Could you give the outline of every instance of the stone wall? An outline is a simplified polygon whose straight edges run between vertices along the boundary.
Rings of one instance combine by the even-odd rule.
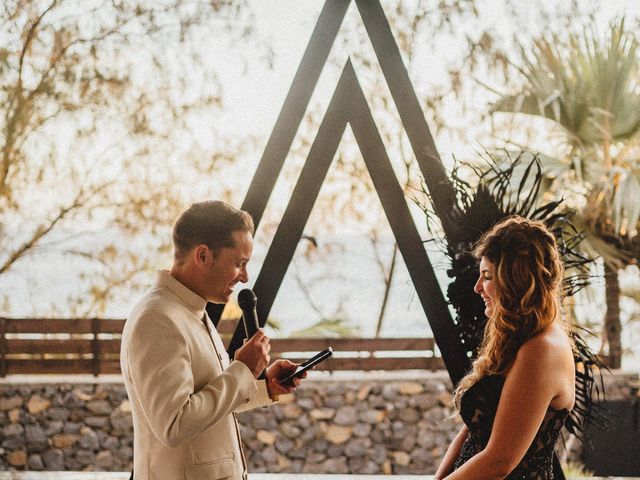
[[[311,381],[300,388],[295,396],[276,408],[240,414],[242,436],[247,447],[251,471],[261,472],[390,474],[410,473],[419,474],[433,473],[448,444],[458,431],[458,420],[446,420],[452,413],[449,381],[447,376],[430,374],[420,378],[394,379],[390,375],[385,379],[349,379],[334,381]]]
[[[40,384],[0,385],[0,470],[7,469],[50,470],[54,471],[71,470],[98,470],[121,471],[131,468],[132,448],[132,421],[125,389],[122,384]]]
[[[449,443],[459,428],[459,420],[447,418],[452,415],[450,384],[445,372],[392,373],[378,374],[354,373],[329,376],[314,372],[314,378],[306,381],[293,396],[284,397],[279,405],[238,415],[250,470],[255,472],[394,474],[429,474],[434,472]],[[124,388],[118,378],[90,383],[66,378],[62,381],[29,382],[4,379],[0,384],[0,470],[87,470],[122,471],[131,469],[132,449],[132,425],[129,406]],[[615,377],[610,395],[623,397],[627,391],[625,377]]]

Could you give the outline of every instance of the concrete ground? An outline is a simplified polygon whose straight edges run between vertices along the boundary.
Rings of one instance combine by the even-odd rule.
[[[111,472],[0,472],[0,480],[129,480],[129,473]],[[249,474],[249,480],[417,480],[415,479],[427,480],[432,479],[432,476],[417,475],[395,475],[391,476],[379,475],[326,475],[304,474],[257,474]],[[622,480],[622,477],[607,477],[608,480]],[[640,480],[637,478],[626,477],[625,480]],[[570,480],[583,480],[577,477]],[[591,480],[595,480],[597,477],[589,477]]]

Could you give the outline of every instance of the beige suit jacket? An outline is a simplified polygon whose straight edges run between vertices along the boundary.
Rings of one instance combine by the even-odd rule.
[[[221,340],[205,313],[205,300],[165,272],[159,272],[156,284],[134,308],[127,320],[123,331],[121,351],[121,367],[128,396],[131,404],[134,428],[134,480],[206,480],[229,479],[238,480],[246,478],[247,470],[235,412],[273,403],[267,394],[265,381],[256,381],[246,365],[238,361],[230,362]]]

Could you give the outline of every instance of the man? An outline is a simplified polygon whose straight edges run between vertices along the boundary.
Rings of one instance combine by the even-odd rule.
[[[292,392],[301,380],[296,379],[293,385],[283,385],[278,380],[294,370],[296,365],[286,360],[277,360],[266,371],[265,380],[257,380],[269,362],[269,340],[262,328],[235,353],[235,360],[231,362],[220,338],[205,311],[206,302],[227,303],[237,282],[248,282],[247,265],[252,253],[254,225],[249,214],[220,201],[208,201],[193,205],[179,217],[173,229],[174,262],[170,271],[159,272],[155,285],[133,309],[125,324],[122,338],[121,367],[132,410],[134,429],[134,471],[136,480],[182,480],[247,479],[247,469],[235,413],[244,410],[274,403],[279,395]]]

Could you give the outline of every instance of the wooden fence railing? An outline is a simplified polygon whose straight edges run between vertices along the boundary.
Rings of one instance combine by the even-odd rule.
[[[12,374],[120,374],[119,358],[121,334],[125,320],[103,319],[32,319],[0,318],[0,377]],[[436,355],[433,338],[286,338],[271,340],[271,358],[284,357],[298,363],[330,345],[335,352],[333,358],[319,365],[316,369],[329,371],[346,370],[367,370],[440,369],[445,367],[440,356]],[[225,343],[229,342],[237,321],[221,321],[218,328]]]

